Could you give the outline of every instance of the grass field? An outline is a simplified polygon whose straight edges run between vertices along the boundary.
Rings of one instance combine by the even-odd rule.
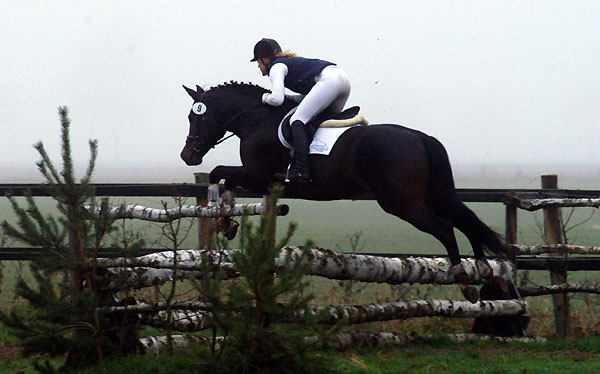
[[[575,340],[559,340],[544,344],[517,344],[480,343],[458,344],[443,341],[433,344],[416,344],[405,347],[376,349],[354,349],[344,352],[329,351],[312,354],[299,372],[310,374],[433,374],[441,373],[450,374],[584,374],[597,373],[600,368],[600,337]],[[193,355],[177,355],[172,357],[132,357],[108,361],[98,366],[77,371],[78,374],[116,374],[120,373],[137,374],[159,373],[164,374],[203,373],[220,374],[213,371],[207,371],[202,361]],[[31,360],[11,359],[0,361],[0,374],[31,374],[36,372],[31,368]]]

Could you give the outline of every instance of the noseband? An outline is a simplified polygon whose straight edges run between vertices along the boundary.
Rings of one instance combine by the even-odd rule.
[[[201,152],[201,148],[205,143],[204,139],[198,136],[189,136],[188,134],[186,142],[193,142],[193,146],[192,150],[197,153]],[[260,107],[265,104],[261,104],[253,106],[238,113],[232,117],[216,129],[218,130],[226,127],[232,122],[244,114],[250,111]],[[223,137],[217,141],[212,145],[211,149],[216,147],[216,145],[220,144],[236,134],[230,134],[230,135]]]
[[[187,142],[193,142],[193,146],[192,150],[197,153],[201,152],[200,151],[200,147],[204,145],[204,139],[202,139],[198,136],[187,136]],[[227,136],[222,138],[215,143],[211,148],[215,148],[215,146],[223,142],[229,138],[235,135],[236,134],[231,134]]]

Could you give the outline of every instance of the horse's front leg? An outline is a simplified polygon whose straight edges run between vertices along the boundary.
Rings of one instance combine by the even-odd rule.
[[[225,190],[232,190],[239,186],[246,187],[250,183],[251,179],[243,166],[217,166],[210,172],[209,177],[209,182],[212,184],[218,184],[221,180],[225,180]]]
[[[230,166],[218,166],[213,169],[209,175],[209,181],[211,185],[209,188],[209,200],[216,202],[218,199],[218,184],[225,179],[225,190],[223,194],[221,202],[224,207],[226,205],[232,207],[236,204],[233,192],[236,186],[244,186],[247,182],[248,178],[246,170],[241,166],[236,167]],[[217,232],[223,232],[228,240],[233,240],[236,236],[239,224],[231,217],[224,216],[216,219]]]
[[[225,190],[233,190],[237,187],[240,186],[259,194],[264,194],[268,193],[268,189],[271,182],[272,176],[270,169],[263,166],[249,166],[248,165],[235,167],[231,166],[218,166],[212,170],[209,176],[209,183],[214,184],[218,183],[222,180],[225,180]]]
[[[488,261],[485,257],[482,244],[478,240],[474,240],[469,238],[476,260],[476,268],[480,276],[494,287],[504,293],[508,295],[508,285],[505,278],[500,275],[495,275],[491,266]]]

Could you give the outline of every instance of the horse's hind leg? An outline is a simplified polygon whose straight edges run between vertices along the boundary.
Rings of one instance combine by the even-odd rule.
[[[452,274],[455,280],[459,284],[461,291],[466,299],[474,303],[478,300],[478,293],[475,287],[468,284],[469,282],[468,276],[461,262],[458,247],[451,222],[433,213],[424,205],[417,202],[405,202],[393,201],[381,196],[376,193],[377,200],[381,206],[385,211],[398,217],[408,222],[420,230],[430,234],[440,241],[447,250],[452,266]]]
[[[495,235],[475,214],[473,211],[460,201],[456,200],[451,204],[452,208],[443,210],[449,212],[448,216],[456,228],[463,232],[469,241],[473,249],[474,255],[476,259],[476,267],[481,277],[499,286],[504,291],[508,292],[508,286],[505,279],[499,276],[494,276],[493,270],[485,257],[481,235]]]

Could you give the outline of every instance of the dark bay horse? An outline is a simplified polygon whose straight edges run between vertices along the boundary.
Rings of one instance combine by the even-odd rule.
[[[465,297],[474,303],[478,298],[477,290],[468,284],[468,277],[460,261],[459,252],[453,229],[457,228],[467,236],[477,260],[477,269],[483,278],[500,280],[493,276],[491,268],[484,257],[484,248],[502,257],[508,255],[508,248],[495,233],[458,199],[448,156],[444,147],[438,140],[421,132],[398,125],[382,124],[353,127],[343,133],[328,156],[310,154],[310,169],[312,180],[309,184],[289,184],[285,186],[284,197],[317,200],[351,199],[371,193],[384,211],[403,219],[422,231],[431,234],[443,244],[447,251],[452,265],[452,273]],[[290,161],[289,150],[280,143],[277,133],[278,125],[286,113],[297,104],[286,101],[278,108],[261,103],[262,94],[268,91],[259,86],[231,82],[205,91],[198,86],[195,90],[183,86],[195,102],[188,116],[190,127],[186,143],[180,156],[189,166],[202,164],[203,156],[223,138],[226,132],[231,132],[240,138],[240,153],[242,166],[218,166],[210,172],[210,183],[218,183],[223,180],[228,191],[240,185],[257,193],[266,193],[270,185],[276,182],[275,173],[284,173]]]

